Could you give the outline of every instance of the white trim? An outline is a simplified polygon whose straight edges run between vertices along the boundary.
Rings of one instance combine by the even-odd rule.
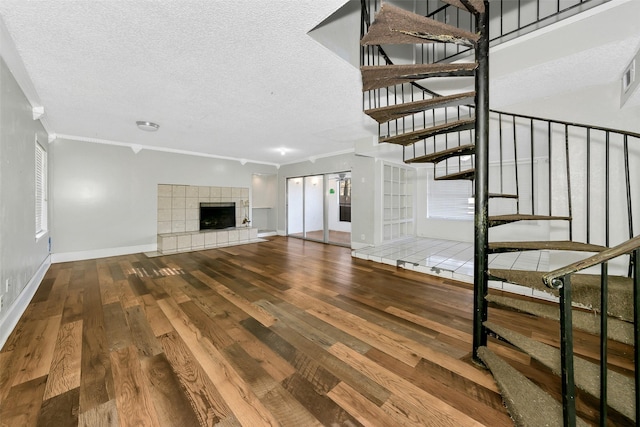
[[[157,251],[157,243],[151,244],[134,246],[110,248],[74,252],[54,253],[51,256],[51,263],[57,263],[66,262],[100,258],[146,252],[153,252]]]
[[[233,157],[216,155],[192,151],[175,149],[163,147],[158,147],[104,139],[64,134],[56,134],[56,139],[64,139],[109,145],[128,147],[132,149],[136,154],[143,149],[146,150],[164,152],[176,154],[190,155],[192,156],[212,158],[235,161],[241,162],[243,165],[249,163],[269,165],[278,167],[279,165],[275,163],[248,159],[241,159]]]
[[[48,255],[36,271],[30,280],[24,288],[18,297],[12,304],[4,316],[0,321],[0,348],[3,347],[22,315],[25,311],[40,285],[51,264],[51,256]]]

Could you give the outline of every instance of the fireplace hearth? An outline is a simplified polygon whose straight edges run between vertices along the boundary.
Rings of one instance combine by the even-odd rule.
[[[219,229],[232,228],[236,226],[236,213],[235,202],[202,202],[200,205],[200,230],[213,229]]]

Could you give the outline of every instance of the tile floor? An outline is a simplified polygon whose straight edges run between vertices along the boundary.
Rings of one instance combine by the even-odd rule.
[[[473,284],[473,243],[427,238],[413,237],[373,247],[368,247],[351,251],[353,256],[359,258],[401,267],[429,274],[456,279]],[[549,251],[529,251],[527,252],[515,252],[489,255],[489,268],[524,270],[549,271]],[[549,300],[557,300],[552,295],[521,286],[495,281],[490,281],[489,286],[511,292]]]

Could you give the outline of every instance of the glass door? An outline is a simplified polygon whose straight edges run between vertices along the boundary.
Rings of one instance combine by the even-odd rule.
[[[287,235],[321,242],[347,246],[351,246],[351,176],[350,172],[337,173],[290,178],[287,179]]]
[[[294,237],[304,238],[304,197],[303,178],[288,178],[287,183],[287,234]]]
[[[328,233],[328,242],[335,244],[347,246],[351,245],[351,172],[342,172],[344,173],[330,174],[327,176],[328,180],[328,190],[326,194],[327,217]]]
[[[316,175],[314,176],[308,176],[304,178],[304,237],[307,239],[325,242],[324,209],[323,203],[324,183],[324,175]]]

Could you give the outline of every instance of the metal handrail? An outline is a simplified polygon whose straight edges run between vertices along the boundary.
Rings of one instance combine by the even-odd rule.
[[[601,264],[623,255],[629,254],[635,250],[640,249],[640,234],[614,247],[610,248],[590,257],[557,269],[543,275],[543,282],[549,287],[555,289],[562,287],[562,281],[559,279],[569,274],[573,274],[590,267]]]

